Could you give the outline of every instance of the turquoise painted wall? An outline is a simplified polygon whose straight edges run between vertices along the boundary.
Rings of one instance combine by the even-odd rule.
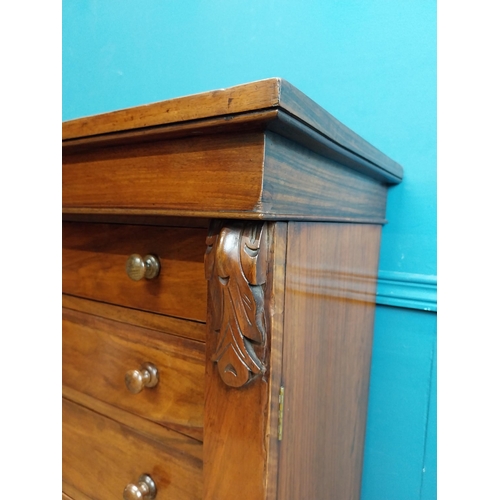
[[[405,170],[404,183],[390,190],[387,211],[388,224],[383,229],[380,269],[379,304],[377,311],[362,496],[362,500],[430,500],[436,497],[436,301],[436,0],[348,0],[313,0],[309,2],[282,0],[225,1],[221,0],[133,1],[63,0],[63,116],[64,120],[242,83],[273,76],[285,78],[390,157],[402,164]]]

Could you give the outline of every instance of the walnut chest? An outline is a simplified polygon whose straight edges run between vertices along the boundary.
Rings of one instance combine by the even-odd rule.
[[[336,120],[330,114],[284,80],[275,78],[221,90],[193,95],[63,123],[63,499],[254,500],[355,500],[360,492],[381,225],[385,222],[387,186],[401,181],[402,168]]]

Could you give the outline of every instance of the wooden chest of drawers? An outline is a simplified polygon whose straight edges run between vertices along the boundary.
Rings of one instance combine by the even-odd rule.
[[[63,123],[63,498],[107,500],[126,498],[241,500],[359,499],[367,403],[380,230],[384,222],[387,186],[401,181],[402,168],[356,135],[283,79],[272,79]]]

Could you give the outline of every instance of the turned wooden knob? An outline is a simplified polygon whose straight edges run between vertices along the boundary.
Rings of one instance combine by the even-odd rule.
[[[148,474],[144,474],[139,477],[137,484],[128,484],[125,488],[123,494],[123,500],[138,500],[142,499],[147,500],[153,500],[156,496],[156,486],[152,478]]]
[[[130,370],[126,372],[125,379],[126,386],[131,393],[136,394],[142,391],[146,387],[150,388],[154,387],[158,384],[159,378],[158,370],[155,365],[149,362],[144,362],[141,366],[139,370]]]
[[[160,261],[155,255],[147,255],[143,258],[137,254],[132,254],[128,259],[126,265],[126,271],[129,278],[135,281],[138,281],[144,278],[148,279],[152,279],[158,276],[160,272]]]

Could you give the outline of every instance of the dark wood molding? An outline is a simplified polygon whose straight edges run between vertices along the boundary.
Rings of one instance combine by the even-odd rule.
[[[280,79],[271,79],[229,89],[191,96],[63,123],[63,130],[62,205],[65,216],[89,215],[105,217],[125,215],[150,218],[167,217],[216,218],[266,220],[317,220],[384,224],[387,185],[400,183],[403,174],[401,166],[381,153],[292,86]]]
[[[402,167],[341,123],[332,115],[292,85],[281,78],[271,78],[234,87],[187,96],[64,122],[62,127],[64,149],[68,152],[107,145],[162,140],[204,134],[239,132],[243,130],[273,130],[313,149],[320,150],[327,156],[344,162],[351,167],[390,184],[400,182],[403,175]]]
[[[268,240],[264,222],[237,222],[233,221],[224,223],[217,221],[211,225],[207,239],[207,248],[205,256],[205,267],[213,311],[212,331],[217,337],[217,347],[211,358],[217,365],[222,380],[230,387],[242,387],[252,380],[255,376],[263,374],[266,370],[264,359],[266,340],[266,323],[264,309],[264,286],[266,282]]]

